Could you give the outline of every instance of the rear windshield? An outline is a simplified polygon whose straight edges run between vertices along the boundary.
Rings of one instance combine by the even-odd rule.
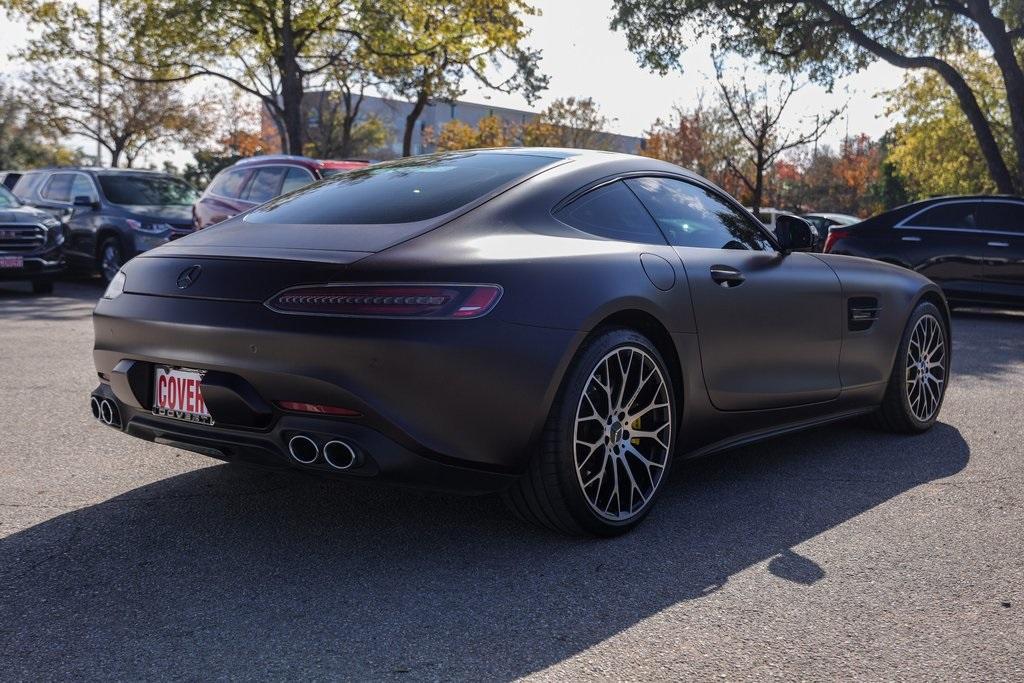
[[[198,194],[190,185],[173,177],[143,174],[112,174],[104,173],[97,176],[107,201],[119,205],[149,205],[153,206],[192,205],[198,200]]]
[[[404,223],[426,220],[451,212],[556,161],[551,157],[500,153],[472,152],[434,155],[382,163],[342,173],[277,199],[247,214],[245,221],[257,223],[305,224],[371,224]]]

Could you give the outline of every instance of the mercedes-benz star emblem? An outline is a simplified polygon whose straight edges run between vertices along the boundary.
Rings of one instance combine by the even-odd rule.
[[[199,277],[201,275],[202,269],[200,265],[194,265],[185,269],[178,275],[176,283],[179,289],[185,289],[192,285]]]

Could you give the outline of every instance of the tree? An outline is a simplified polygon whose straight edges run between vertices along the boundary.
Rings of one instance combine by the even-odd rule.
[[[879,58],[900,68],[927,70],[941,78],[951,90],[976,139],[990,177],[1000,192],[1011,193],[1024,187],[1024,71],[1021,46],[1024,35],[1024,11],[1017,1],[993,3],[989,0],[946,0],[930,2],[911,0],[765,0],[757,2],[736,2],[732,0],[614,0],[616,13],[611,26],[625,31],[629,46],[647,66],[663,72],[679,66],[679,58],[691,38],[710,36],[745,56],[759,56],[765,63],[787,70],[806,67],[813,78],[826,84]],[[986,116],[976,90],[965,73],[947,55],[971,51],[988,53],[1000,72],[1003,98],[1010,113],[1014,160],[1008,160],[998,144],[992,121]]]
[[[324,71],[320,91],[308,94],[307,117],[316,124],[309,127],[305,153],[320,158],[349,158],[380,155],[380,149],[389,144],[390,130],[377,116],[359,118],[367,89],[382,84],[380,77],[373,69],[379,59],[366,49],[359,40],[351,36],[339,38],[339,56],[335,64]]]
[[[379,117],[372,115],[359,118],[363,94],[353,95],[350,91],[330,89],[316,93],[309,107],[309,117],[311,121],[304,153],[317,158],[347,159],[380,155],[379,151],[390,142],[391,130]]]
[[[423,136],[426,144],[435,146],[438,151],[510,146],[514,144],[519,133],[517,127],[493,115],[481,118],[475,127],[456,119],[447,121],[436,134],[429,127]]]
[[[197,188],[204,188],[218,172],[241,159],[263,154],[267,152],[259,132],[260,120],[259,105],[236,92],[219,96],[213,92],[207,92],[206,97],[212,120],[216,122],[216,130],[212,133],[213,143],[198,147],[193,153],[194,162],[186,164],[182,176]]]
[[[717,101],[708,106],[701,95],[696,106],[690,111],[677,106],[668,119],[657,119],[646,133],[641,153],[642,155],[667,161],[691,170],[707,178],[735,196],[740,195],[742,190],[736,177],[731,172],[726,160],[737,156],[740,140],[730,125],[729,116]]]
[[[125,16],[109,8],[103,18],[80,6],[58,4],[53,6],[53,23],[45,25],[40,35],[29,42],[20,55],[28,65],[25,80],[35,100],[49,104],[38,109],[39,122],[66,136],[82,136],[99,144],[109,153],[112,166],[126,165],[131,167],[143,152],[173,143],[193,144],[209,132],[209,123],[201,109],[185,99],[177,85],[166,83],[134,81],[102,69],[96,59],[99,51],[117,60],[139,59],[139,48],[123,29]]]
[[[556,99],[543,111],[522,127],[521,137],[524,145],[531,146],[561,147],[595,149],[609,149],[612,145],[607,129],[610,120],[600,112],[600,108],[592,98],[569,97],[564,99]]]
[[[53,139],[51,130],[47,129],[38,115],[34,98],[18,96],[17,88],[0,79],[0,169],[23,169],[43,166],[76,164],[82,160],[80,151],[67,148]]]
[[[903,120],[892,129],[892,143],[889,150],[889,160],[904,181],[907,190],[913,198],[922,198],[937,194],[962,194],[994,192],[998,189],[986,168],[985,159],[972,134],[970,124],[951,92],[935,73],[907,75],[900,88],[888,93],[887,113],[900,112]],[[978,57],[958,62],[958,67],[969,74],[979,96],[979,103],[992,123],[997,143],[1007,159],[1014,159],[1010,117],[1003,99],[999,73],[993,65]]]
[[[767,79],[753,87],[749,84],[745,70],[736,84],[727,82],[723,65],[719,61],[716,65],[716,74],[723,106],[741,143],[735,155],[726,157],[726,162],[732,172],[748,190],[752,207],[755,214],[761,207],[765,190],[766,172],[785,153],[817,140],[839,115],[839,111],[833,111],[815,120],[814,124],[801,131],[789,129],[782,122],[782,117],[793,97],[802,88],[792,74],[773,83]]]
[[[524,0],[379,0],[376,13],[368,13],[367,30],[378,36],[388,36],[388,40],[378,46],[377,53],[406,56],[382,57],[375,69],[382,74],[394,93],[411,101],[412,106],[405,120],[403,136],[403,156],[411,155],[415,127],[427,105],[433,100],[453,101],[463,94],[463,81],[471,78],[491,89],[503,92],[521,92],[529,103],[547,86],[548,78],[537,71],[541,53],[522,46],[529,33],[522,16],[534,15],[538,12]],[[384,20],[387,25],[378,25],[373,22]]]
[[[838,152],[827,146],[822,147],[812,154],[804,153],[791,160],[798,171],[792,181],[777,188],[778,196],[777,205],[781,208],[797,211],[813,210],[834,212],[865,216],[887,208],[880,200],[879,185],[883,180],[884,153],[881,145],[863,133],[844,140]]]
[[[103,0],[107,13],[119,16],[118,24],[130,34],[130,43],[138,48],[134,54],[97,54],[93,47],[103,42],[86,43],[76,40],[75,12],[82,12],[75,0],[0,0],[0,6],[16,11],[51,34],[54,48],[72,56],[100,62],[112,73],[141,82],[180,82],[208,76],[223,81],[260,100],[270,113],[280,133],[282,148],[299,155],[303,148],[302,100],[306,82],[337,63],[347,46],[344,36],[359,36],[359,27],[351,22],[363,0],[211,0],[201,3],[190,0]]]

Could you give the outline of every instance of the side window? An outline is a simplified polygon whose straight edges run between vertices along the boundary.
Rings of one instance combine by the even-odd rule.
[[[57,173],[52,175],[40,194],[45,199],[58,202],[71,203],[71,189],[74,179],[75,174],[65,173]]]
[[[282,179],[288,168],[283,166],[268,166],[257,169],[242,198],[248,201],[261,204],[279,195]]]
[[[97,199],[95,187],[92,181],[88,176],[81,174],[74,174],[70,194],[72,201],[79,196],[88,196],[93,202]]]
[[[41,181],[45,176],[40,173],[30,173],[21,177],[12,190],[15,195],[20,200],[27,201],[32,199],[34,192],[38,187]]]
[[[924,211],[906,222],[906,226],[945,228],[959,228],[974,229],[980,227],[978,214],[981,204],[977,202],[960,201],[936,205]]]
[[[641,199],[665,234],[670,244],[675,246],[723,249],[769,250],[774,247],[764,231],[755,224],[753,220],[710,191],[696,185],[672,178],[650,177],[633,179],[626,181]]]
[[[980,219],[980,227],[989,230],[1024,234],[1024,203],[1000,201],[990,201],[982,204]]]
[[[297,167],[289,167],[285,175],[284,181],[281,190],[281,195],[286,194],[312,183],[315,179],[311,173],[305,169]]]
[[[665,244],[665,239],[652,219],[635,195],[620,180],[598,188],[580,197],[567,206],[557,212],[556,217],[573,227],[585,232],[612,240],[656,244]]]
[[[208,189],[211,193],[230,198],[238,198],[241,192],[249,171],[242,169],[225,170],[217,176],[211,183]]]

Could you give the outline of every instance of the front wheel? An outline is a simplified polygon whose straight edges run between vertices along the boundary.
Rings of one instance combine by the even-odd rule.
[[[646,516],[655,501],[671,462],[675,439],[676,401],[671,376],[658,350],[646,337],[632,330],[610,329],[591,339],[572,365],[559,392],[546,425],[540,452],[536,453],[523,477],[505,494],[505,500],[516,514],[528,521],[568,534],[610,536],[627,532]]]
[[[949,334],[944,318],[938,308],[930,302],[922,302],[915,309],[909,319],[903,335],[883,402],[876,415],[878,424],[888,431],[912,434],[924,432],[933,426],[937,419],[943,401],[949,374],[950,361]]]
[[[115,237],[107,237],[100,246],[97,261],[97,265],[104,282],[109,283],[121,268],[124,262],[123,249],[119,240]]]

